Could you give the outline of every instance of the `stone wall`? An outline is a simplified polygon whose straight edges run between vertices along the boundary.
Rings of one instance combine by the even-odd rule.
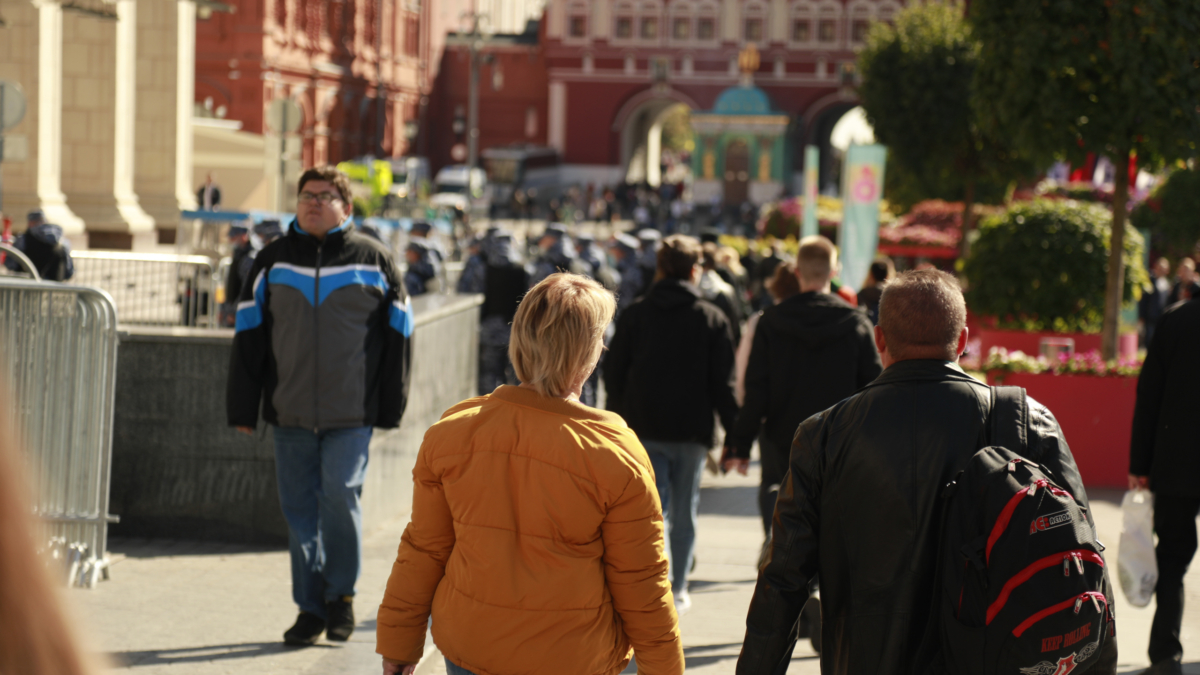
[[[236,432],[225,423],[225,389],[233,332],[186,329],[131,330],[123,335],[118,360],[110,512],[121,517],[121,523],[110,527],[110,535],[214,540],[284,545],[287,531],[278,505],[272,435],[264,424],[252,438]],[[417,320],[413,346],[413,369],[407,409],[399,429],[375,431],[363,501],[366,532],[410,511],[412,487],[411,470],[425,430],[450,406],[473,395],[476,384],[479,296],[428,296],[414,300]]]

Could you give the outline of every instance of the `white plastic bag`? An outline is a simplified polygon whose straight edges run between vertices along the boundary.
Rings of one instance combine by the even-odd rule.
[[[1146,607],[1153,597],[1158,575],[1153,536],[1153,494],[1148,490],[1126,491],[1122,501],[1123,527],[1119,540],[1118,578],[1125,597],[1134,607]]]

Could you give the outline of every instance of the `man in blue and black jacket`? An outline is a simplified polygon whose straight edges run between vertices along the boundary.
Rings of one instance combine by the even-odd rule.
[[[252,435],[258,421],[260,403],[264,420],[273,426],[280,501],[288,525],[294,599],[301,611],[295,624],[284,635],[286,644],[312,645],[324,631],[330,640],[347,641],[354,628],[352,602],[361,566],[361,495],[373,427],[395,428],[399,423],[406,404],[414,320],[408,298],[391,256],[380,242],[353,229],[348,177],[331,167],[309,169],[300,177],[297,216],[286,234],[257,254],[237,306],[236,327],[227,392],[228,424]]]

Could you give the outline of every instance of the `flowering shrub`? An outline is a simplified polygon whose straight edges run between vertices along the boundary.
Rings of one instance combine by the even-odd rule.
[[[793,197],[766,204],[760,209],[760,216],[756,226],[760,236],[782,239],[789,237],[799,237],[803,218],[803,197]],[[827,196],[818,196],[816,213],[820,229],[835,229],[840,226],[843,216],[843,208],[841,199]],[[891,223],[896,219],[888,209],[886,200],[880,200],[880,223],[886,225]]]
[[[1050,359],[1044,356],[1030,356],[1018,350],[1010,352],[1002,347],[992,347],[983,365],[983,370],[988,373],[1001,376],[1012,373],[1018,373],[1095,376],[1100,377],[1136,377],[1140,372],[1143,363],[1135,357],[1124,357],[1110,361],[1103,360],[1097,350],[1072,354],[1060,353],[1056,359]]]
[[[1106,189],[1098,188],[1089,181],[1078,181],[1062,183],[1047,179],[1038,184],[1035,190],[1036,196],[1052,199],[1062,199],[1110,204],[1113,200],[1113,193],[1111,188]]]
[[[879,238],[881,243],[897,245],[928,247],[957,247],[961,239],[961,230],[956,229],[948,230],[941,230],[934,227],[922,225],[887,227],[879,229]]]

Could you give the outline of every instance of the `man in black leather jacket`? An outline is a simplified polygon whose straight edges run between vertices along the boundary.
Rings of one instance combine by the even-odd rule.
[[[990,407],[989,388],[966,374],[955,363],[966,343],[965,304],[955,278],[934,269],[903,274],[884,290],[875,336],[885,372],[859,393],[802,422],[793,439],[789,475],[781,487],[774,516],[772,548],[759,577],[747,619],[747,633],[736,671],[739,675],[785,673],[793,642],[791,630],[808,596],[808,582],[819,573],[822,605],[822,673],[873,675],[944,673],[937,650],[919,650],[933,610],[942,488],[986,441],[985,425]],[[1052,413],[1029,398],[1028,458],[1058,476],[1086,508],[1087,498],[1075,462]],[[1116,673],[1116,641],[1108,640],[1094,673]]]

